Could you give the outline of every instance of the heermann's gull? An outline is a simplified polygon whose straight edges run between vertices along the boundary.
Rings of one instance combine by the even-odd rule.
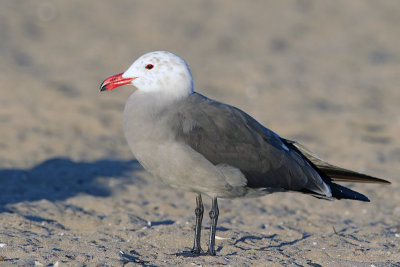
[[[317,155],[295,142],[280,137],[272,131],[264,127],[253,118],[238,108],[215,101],[193,91],[193,81],[190,69],[182,58],[172,53],[164,51],[156,51],[141,56],[123,73],[109,77],[101,84],[100,91],[110,90],[129,83],[138,89],[129,97],[125,107],[123,121],[125,136],[132,152],[145,169],[169,185],[178,189],[197,193],[195,214],[196,218],[194,246],[192,252],[201,254],[200,235],[204,208],[202,202],[201,193],[210,196],[212,200],[212,207],[209,214],[211,222],[208,254],[215,255],[215,233],[219,212],[216,198],[229,198],[259,196],[275,192],[295,191],[326,199],[351,199],[363,201],[369,201],[368,197],[333,182],[355,182],[388,183],[388,181],[334,166],[320,159]]]

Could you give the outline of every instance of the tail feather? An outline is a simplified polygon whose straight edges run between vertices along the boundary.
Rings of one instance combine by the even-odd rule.
[[[296,142],[288,140],[284,140],[299,150],[320,172],[324,174],[328,177],[333,181],[342,182],[346,182],[369,183],[377,183],[390,184],[390,182],[386,180],[379,178],[360,173],[339,167],[328,163],[320,158],[318,155]]]
[[[330,186],[332,193],[332,197],[338,199],[349,199],[362,201],[366,202],[370,202],[370,201],[366,196],[362,194],[345,187],[338,184],[332,183],[331,182]]]
[[[349,170],[330,164],[323,160],[317,155],[296,142],[285,139],[286,144],[293,149],[295,149],[305,157],[309,162],[319,173],[324,180],[329,186],[332,193],[332,197],[328,198],[324,196],[313,194],[313,196],[320,198],[325,198],[330,199],[334,198],[339,199],[349,199],[362,201],[369,202],[370,200],[364,195],[348,188],[335,183],[333,182],[348,182],[367,183],[371,183],[390,184],[390,182],[386,180]]]
[[[331,165],[329,166],[320,166],[316,165],[318,169],[332,179],[332,181],[343,182],[367,183],[373,183],[390,184],[390,182],[386,180],[379,178],[360,173],[353,171],[345,169]]]

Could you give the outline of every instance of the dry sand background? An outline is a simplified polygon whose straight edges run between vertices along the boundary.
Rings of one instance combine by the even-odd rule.
[[[246,266],[400,266],[400,1],[394,1],[115,1],[22,1],[2,0],[0,4],[0,233],[0,265],[48,265],[131,266],[135,264],[201,266],[221,265]],[[177,192],[153,180],[133,158],[124,140],[121,121],[124,103],[133,88],[124,87],[110,93],[98,93],[98,87],[104,78],[123,71],[140,55],[153,50],[169,50],[185,58],[193,71],[196,91],[241,108],[284,137],[296,139],[332,163],[389,179],[393,185],[349,185],[370,197],[371,203],[351,201],[323,201],[298,194],[279,193],[257,199],[221,200],[219,225],[216,257],[191,257],[187,252],[192,246],[195,198],[193,194]],[[203,236],[203,248],[208,234],[208,216],[205,216]],[[211,200],[205,198],[207,211]]]

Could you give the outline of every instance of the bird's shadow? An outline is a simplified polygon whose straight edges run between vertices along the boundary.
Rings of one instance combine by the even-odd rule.
[[[241,249],[242,250],[249,250],[254,249],[263,251],[264,250],[268,250],[272,248],[282,249],[283,247],[293,245],[299,242],[303,241],[311,236],[311,234],[303,232],[301,232],[301,237],[291,241],[285,241],[280,239],[277,234],[257,236],[252,235],[244,236],[236,241],[233,245],[237,248]],[[261,241],[265,239],[269,241],[270,245],[261,247],[257,247],[257,241]],[[240,244],[244,244],[246,246],[238,245]]]
[[[114,160],[104,159],[91,162],[77,162],[67,158],[52,158],[38,164],[30,169],[0,169],[0,212],[5,211],[5,205],[27,201],[33,201],[45,199],[51,201],[63,200],[81,193],[85,193],[91,195],[105,197],[112,194],[110,187],[98,181],[98,178],[111,178],[124,179],[123,183],[133,183],[139,179],[131,174],[135,171],[143,169],[136,160]]]
[[[284,241],[279,239],[277,234],[257,236],[251,235],[244,236],[235,241],[232,245],[236,248],[243,251],[252,250],[265,251],[274,248],[281,250],[286,246],[294,245],[299,242],[303,241],[312,235],[308,233],[302,233],[302,236],[294,240],[290,241]],[[201,253],[194,253],[189,250],[177,253],[174,255],[183,257],[190,258],[205,256],[209,256],[206,250]],[[260,246],[260,241],[265,240],[270,243],[277,243],[266,246]],[[217,253],[221,251],[223,247],[219,246],[216,250]],[[236,251],[229,254],[226,254],[226,256],[231,255],[236,255],[237,253]],[[244,244],[246,246],[238,245],[240,244]]]
[[[189,258],[193,258],[206,256],[210,256],[210,255],[207,251],[207,249],[199,253],[195,253],[190,250],[187,250],[172,254],[168,254],[170,255],[174,255],[180,257]],[[219,246],[215,248],[216,254],[222,250],[222,246]]]

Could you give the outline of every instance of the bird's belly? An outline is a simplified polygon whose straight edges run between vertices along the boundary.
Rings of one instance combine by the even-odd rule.
[[[190,147],[186,147],[178,143],[157,143],[144,141],[132,144],[132,150],[135,156],[145,169],[161,180],[165,183],[173,187],[188,191],[192,191],[211,195],[215,194],[219,191],[227,190],[229,186],[221,175],[216,167],[191,149]]]

